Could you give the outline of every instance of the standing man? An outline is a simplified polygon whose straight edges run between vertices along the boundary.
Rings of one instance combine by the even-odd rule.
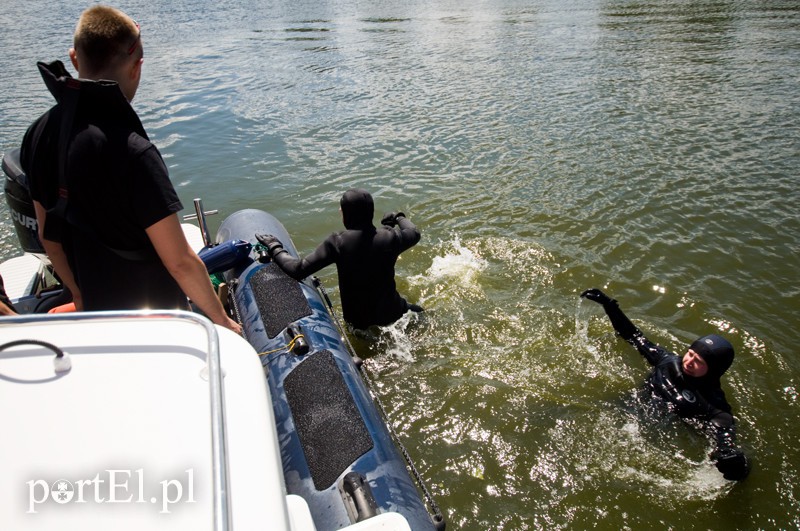
[[[266,246],[272,260],[291,277],[300,280],[332,264],[336,263],[344,319],[357,329],[365,329],[373,325],[383,326],[393,323],[409,310],[417,312],[422,311],[421,307],[407,302],[396,290],[394,266],[400,254],[418,243],[421,236],[415,225],[401,212],[388,213],[384,216],[378,229],[373,225],[374,205],[372,196],[364,189],[353,189],[346,191],[339,203],[345,230],[331,235],[308,256],[301,259],[290,256],[278,239],[271,235],[256,235],[259,242]]]
[[[80,79],[73,79],[60,61],[38,65],[45,82],[58,103],[29,127],[21,148],[21,163],[29,179],[41,241],[60,278],[72,293],[77,310],[168,309],[188,309],[187,296],[215,323],[240,333],[242,328],[229,318],[215,294],[204,265],[186,241],[176,213],[183,208],[168,177],[168,171],[157,148],[150,143],[139,118],[130,105],[139,85],[143,60],[143,46],[139,25],[122,11],[98,4],[83,11],[77,25],[69,55]]]
[[[728,403],[719,380],[733,362],[734,349],[726,339],[717,335],[707,335],[699,338],[691,344],[685,355],[681,357],[647,340],[639,329],[624,314],[616,301],[595,287],[583,292],[581,296],[602,305],[617,334],[636,348],[643,357],[654,367],[647,381],[652,394],[668,402],[681,417],[698,419],[713,437],[716,447],[712,455],[718,470],[729,480],[744,480],[749,472],[749,463],[743,452],[736,447],[736,429],[731,407]]]

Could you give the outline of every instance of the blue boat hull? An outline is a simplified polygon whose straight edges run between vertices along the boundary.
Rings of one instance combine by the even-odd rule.
[[[430,516],[385,423],[344,343],[334,320],[320,294],[308,281],[298,282],[289,278],[272,262],[262,263],[252,258],[225,273],[225,279],[232,288],[232,300],[248,340],[261,355],[273,402],[285,478],[288,492],[302,496],[309,504],[317,530],[338,529],[377,512],[400,512],[414,530],[435,529]],[[237,212],[222,222],[217,234],[217,241],[243,240],[257,246],[256,233],[277,235],[287,251],[296,256],[297,252],[286,229],[274,216],[262,211],[250,209]],[[302,348],[302,341],[291,342],[299,334],[309,348]],[[294,352],[287,350],[287,345],[295,345]]]

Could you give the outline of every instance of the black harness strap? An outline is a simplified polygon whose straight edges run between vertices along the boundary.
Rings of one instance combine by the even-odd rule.
[[[58,161],[59,175],[57,200],[51,211],[62,219],[67,219],[68,194],[67,175],[67,163],[73,123],[80,95],[80,82],[72,78],[66,78],[65,86],[60,103],[62,109],[59,138],[59,154]]]
[[[77,109],[81,91],[81,81],[70,77],[65,80],[64,90],[59,104],[61,108],[61,117],[59,139],[58,174],[59,172],[57,200],[55,204],[48,212],[64,220],[93,238],[101,245],[122,258],[131,261],[144,261],[157,258],[156,254],[148,249],[130,250],[115,249],[104,242],[93,228],[72,216],[68,218],[69,190],[67,180],[67,173],[68,153],[71,142],[74,119]]]

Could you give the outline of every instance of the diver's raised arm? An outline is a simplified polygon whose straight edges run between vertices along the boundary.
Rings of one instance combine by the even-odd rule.
[[[635,346],[634,338],[643,335],[641,331],[637,328],[623,312],[620,308],[616,300],[611,298],[598,288],[593,288],[583,291],[580,296],[587,299],[602,305],[612,324],[618,335]]]

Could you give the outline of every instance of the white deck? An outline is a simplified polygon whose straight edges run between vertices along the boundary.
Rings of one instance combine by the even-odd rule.
[[[2,276],[7,296],[13,300],[32,293],[34,289],[37,278],[41,275],[44,268],[42,261],[33,254],[26,253],[22,255],[0,263],[0,276]]]
[[[52,351],[39,346],[18,346],[0,352],[0,494],[0,528],[5,529],[214,529],[213,483],[210,391],[205,362],[209,341],[202,324],[179,318],[144,317],[111,321],[58,320],[54,315],[44,322],[18,325],[17,319],[0,319],[0,344],[24,338],[48,341],[69,353],[72,364],[70,372],[55,374]],[[226,330],[218,328],[225,389],[226,432],[229,478],[230,521],[236,529],[289,529],[289,517],[271,406],[259,357],[245,340]],[[303,521],[303,500],[293,520]],[[71,500],[60,504],[53,498],[59,495]],[[63,480],[64,492],[58,493],[59,480]]]

